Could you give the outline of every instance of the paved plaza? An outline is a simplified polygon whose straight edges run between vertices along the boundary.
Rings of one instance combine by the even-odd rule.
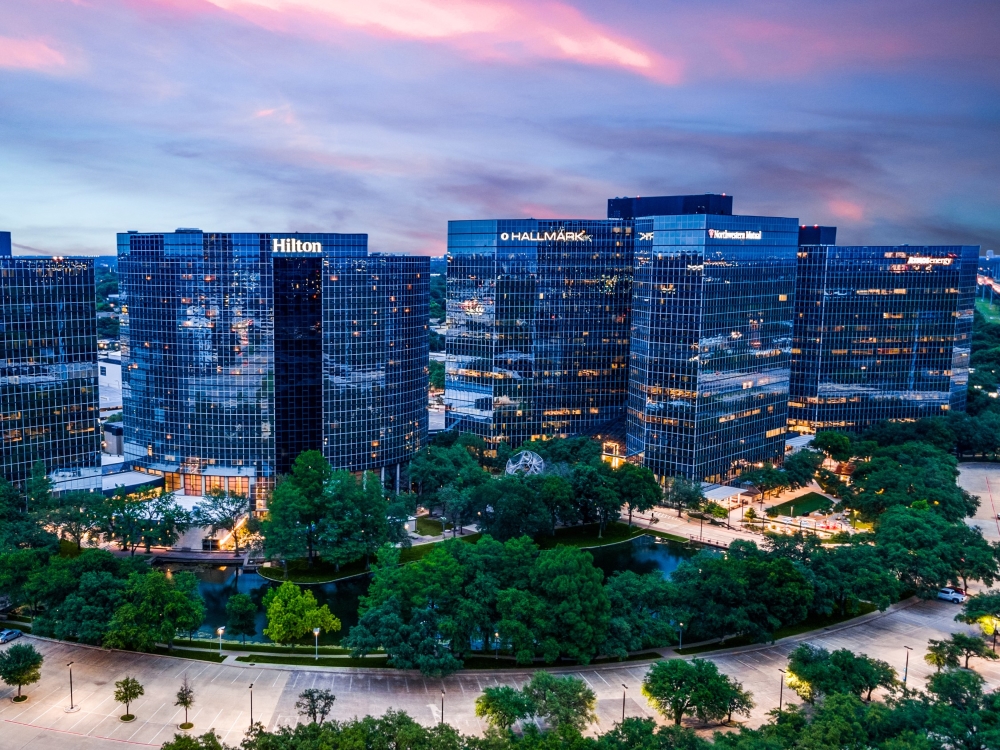
[[[197,702],[189,715],[197,733],[213,728],[230,744],[237,744],[250,722],[250,686],[253,682],[253,717],[270,728],[298,721],[294,706],[297,695],[308,687],[330,688],[337,696],[332,718],[343,719],[400,708],[425,725],[440,721],[441,689],[445,690],[445,721],[466,733],[479,733],[485,728],[474,715],[474,701],[485,686],[502,684],[520,686],[531,676],[529,671],[467,671],[442,680],[386,670],[371,670],[216,664],[174,658],[109,651],[27,637],[22,641],[33,643],[45,656],[41,682],[28,688],[29,702],[15,705],[8,700],[15,691],[7,687],[0,691],[0,750],[23,748],[34,750],[53,748],[109,749],[127,744],[156,747],[173,735],[184,714],[172,704],[185,673],[194,688]],[[928,639],[946,637],[949,632],[967,629],[952,620],[959,608],[946,602],[908,602],[885,614],[869,616],[857,624],[828,631],[820,631],[776,644],[707,656],[751,691],[757,704],[749,723],[757,726],[778,703],[780,671],[789,652],[803,639],[832,649],[845,648],[887,660],[902,675],[907,644],[912,647],[908,679],[910,686],[923,687],[932,670],[922,659]],[[596,731],[606,731],[620,718],[624,684],[627,715],[654,716],[639,689],[648,665],[634,664],[557,670],[583,678],[598,695]],[[137,720],[129,725],[117,721],[124,708],[112,702],[113,683],[130,673],[145,686],[145,695],[131,706]],[[1000,667],[994,663],[975,663],[992,688],[1000,687]],[[72,714],[63,710],[69,705],[68,662],[73,660],[74,698],[81,710]],[[786,687],[785,701],[796,698]]]

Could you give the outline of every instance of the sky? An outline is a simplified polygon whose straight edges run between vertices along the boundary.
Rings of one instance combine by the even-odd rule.
[[[0,0],[0,230],[11,230],[16,254],[114,254],[116,232],[175,230],[368,232],[371,251],[441,255],[450,218],[603,218],[610,196],[732,193],[735,213],[797,217],[802,223],[838,226],[839,244],[977,244],[1000,251],[1000,7],[998,0],[561,0]]]

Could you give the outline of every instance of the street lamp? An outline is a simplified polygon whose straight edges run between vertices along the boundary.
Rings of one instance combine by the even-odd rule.
[[[683,650],[683,633],[684,625],[683,621],[678,623],[679,633],[679,646],[678,651]]]
[[[908,673],[908,668],[909,652],[912,651],[912,648],[908,646],[904,646],[904,649],[906,649],[906,657],[904,669],[903,684],[906,685]]]
[[[783,693],[784,679],[784,675],[787,674],[785,670],[779,669],[778,671],[783,675],[780,680],[779,699],[779,713],[781,712],[783,704]]]
[[[314,627],[312,632],[313,632],[315,640],[315,660],[318,661],[318,638],[320,631],[320,627]]]
[[[66,665],[69,669],[69,677],[70,697],[71,701],[70,706],[63,710],[68,713],[80,711],[79,707],[74,705],[73,691],[72,665],[76,662],[72,661]]]
[[[250,696],[250,722],[251,728],[253,725],[253,689],[254,685],[252,682],[249,686]]]
[[[498,659],[499,641],[499,633],[495,631],[495,650],[496,648],[495,657],[497,661]]]
[[[223,635],[225,631],[225,626],[221,626],[217,629],[217,633],[219,640],[219,651],[220,657],[222,654],[222,641]]]
[[[444,704],[445,690],[442,686],[441,693],[441,724],[444,724]]]
[[[624,683],[622,684],[623,690],[622,715],[622,722],[624,722],[625,718],[626,695],[627,687]]]

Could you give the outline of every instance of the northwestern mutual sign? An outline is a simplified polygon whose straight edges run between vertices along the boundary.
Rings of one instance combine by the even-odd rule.
[[[323,250],[321,242],[304,242],[297,239],[289,238],[287,239],[272,239],[272,253],[310,253],[321,254]]]
[[[712,229],[708,229],[708,233],[709,237],[714,239],[737,240],[762,240],[762,231],[735,231]]]
[[[581,242],[592,242],[592,236],[583,231],[576,232],[560,229],[556,231],[532,232],[514,232],[510,233],[504,232],[500,234],[500,239],[503,240],[543,242],[550,241]]]

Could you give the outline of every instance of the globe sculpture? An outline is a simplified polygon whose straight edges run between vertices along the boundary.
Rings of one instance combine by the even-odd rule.
[[[544,471],[545,465],[543,459],[535,453],[530,451],[521,451],[510,458],[506,465],[506,475],[513,475],[519,472],[529,475],[535,475],[540,474]]]

